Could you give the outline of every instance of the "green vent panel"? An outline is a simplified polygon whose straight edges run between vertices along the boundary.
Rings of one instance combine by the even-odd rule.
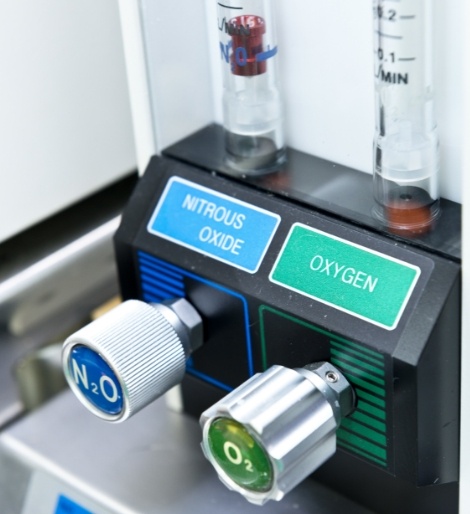
[[[354,413],[343,421],[337,433],[338,445],[371,461],[386,468],[388,463],[387,440],[387,428],[385,374],[385,366],[383,356],[377,352],[372,351],[351,342],[330,339],[331,362],[340,368],[346,377],[354,387],[357,397],[357,407]]]
[[[344,419],[337,433],[337,443],[339,447],[382,468],[390,469],[390,422],[388,418],[386,376],[386,361],[383,355],[360,344],[350,341],[276,309],[264,305],[259,308],[260,319],[261,357],[263,370],[274,364],[281,364],[293,367],[301,367],[310,362],[328,359],[341,370],[353,386],[357,396],[357,407],[353,414]],[[279,340],[285,341],[285,348],[279,346]]]

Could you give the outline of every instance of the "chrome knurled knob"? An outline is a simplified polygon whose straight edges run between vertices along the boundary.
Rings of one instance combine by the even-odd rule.
[[[80,401],[94,414],[108,421],[117,422],[123,421],[182,381],[185,371],[186,361],[190,354],[202,344],[202,320],[192,305],[186,299],[177,299],[157,304],[148,304],[139,300],[128,300],[70,336],[64,343],[62,356],[64,373],[71,388]]]
[[[280,366],[273,366],[265,372],[254,376],[203,413],[200,420],[203,431],[203,451],[218,473],[221,480],[227,487],[240,493],[250,502],[261,505],[268,500],[279,500],[336,452],[336,432],[343,417],[347,416],[354,409],[355,395],[347,380],[336,367],[326,362],[320,362],[298,369],[291,369]]]

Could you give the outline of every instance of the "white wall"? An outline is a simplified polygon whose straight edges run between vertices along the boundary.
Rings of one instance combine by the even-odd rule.
[[[1,0],[0,8],[0,241],[37,222],[94,191],[135,167],[135,155],[117,4],[115,0]]]

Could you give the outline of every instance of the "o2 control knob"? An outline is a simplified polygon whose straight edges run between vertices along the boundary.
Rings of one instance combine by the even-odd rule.
[[[279,500],[335,453],[336,449],[336,431],[342,419],[354,410],[355,398],[353,390],[339,370],[327,362],[321,362],[299,369],[291,369],[280,366],[273,366],[265,372],[254,376],[202,414],[200,421],[203,431],[202,447],[205,455],[215,468],[221,480],[227,487],[240,493],[250,502],[261,505],[268,500]]]
[[[117,422],[123,421],[178,384],[184,377],[187,357],[202,344],[202,320],[192,305],[184,299],[177,299],[159,304],[150,304],[137,300],[128,300],[70,336],[64,343],[62,357],[64,373],[71,388],[80,401],[94,414],[108,421]]]

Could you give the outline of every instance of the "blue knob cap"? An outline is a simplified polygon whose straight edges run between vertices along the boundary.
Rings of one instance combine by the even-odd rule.
[[[114,416],[122,412],[124,400],[121,386],[114,372],[105,360],[95,351],[83,345],[78,345],[73,347],[69,355],[68,368],[69,366],[69,374],[75,385],[75,391],[81,393],[82,397],[81,400],[88,402],[105,414]]]
[[[192,351],[202,345],[202,321],[196,310],[184,299],[179,298],[162,304],[148,304],[139,300],[127,300],[68,337],[63,346],[62,359],[65,376],[72,390],[81,402],[94,414],[110,422],[122,422],[182,381],[185,373],[186,359]]]

